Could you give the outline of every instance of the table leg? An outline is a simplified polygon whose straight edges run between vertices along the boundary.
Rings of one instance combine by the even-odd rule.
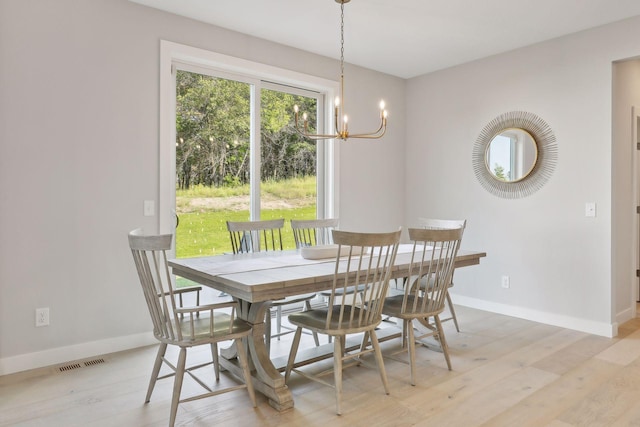
[[[291,392],[285,383],[284,377],[274,366],[267,351],[264,339],[265,325],[264,319],[269,302],[263,302],[250,304],[245,301],[239,301],[238,316],[252,324],[252,333],[248,339],[248,352],[249,360],[252,365],[252,377],[254,388],[269,398],[269,404],[277,410],[282,411],[292,408],[294,404]],[[241,378],[242,374],[241,369],[237,362],[236,355],[236,350],[233,346],[221,351],[221,357],[220,362],[223,367]]]

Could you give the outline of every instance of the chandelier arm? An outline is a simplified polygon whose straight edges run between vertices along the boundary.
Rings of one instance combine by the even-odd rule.
[[[313,140],[334,139],[339,139],[346,140],[349,138],[372,139],[378,139],[382,137],[386,132],[386,124],[383,118],[379,127],[376,131],[370,133],[350,134],[346,132],[341,131],[334,134],[312,134],[308,133],[308,129],[305,125],[305,130],[301,130],[297,124],[296,126],[296,131],[300,134],[305,137]]]
[[[386,125],[384,121],[382,119],[379,127],[376,131],[369,133],[353,134],[349,134],[349,137],[352,137],[357,138],[355,137],[361,138],[369,136],[373,136],[378,134],[382,131],[382,136],[386,130]]]
[[[341,139],[341,136],[338,134],[308,134],[300,132],[301,135],[306,138],[313,140],[336,139]]]
[[[386,132],[386,126],[385,128],[381,130],[381,134],[380,132],[379,134],[380,130],[374,133],[370,134],[350,134],[349,133],[348,138],[370,139],[378,139],[382,137]]]

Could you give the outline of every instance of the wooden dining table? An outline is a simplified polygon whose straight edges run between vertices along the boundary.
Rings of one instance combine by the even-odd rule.
[[[293,408],[293,397],[285,383],[281,363],[279,367],[269,356],[265,343],[265,315],[271,301],[295,295],[323,291],[331,288],[336,264],[336,258],[306,259],[301,256],[300,250],[286,250],[254,253],[233,254],[205,257],[174,259],[169,261],[173,274],[226,293],[238,302],[238,316],[252,325],[252,332],[248,340],[248,353],[252,368],[252,378],[255,389],[268,397],[270,405],[280,411]],[[405,278],[409,274],[413,244],[402,244],[399,248],[391,274],[392,279]],[[220,365],[241,379],[243,373],[237,362],[234,346],[221,350]],[[480,264],[480,258],[487,256],[485,252],[460,250],[457,255],[455,263],[456,268]],[[313,349],[313,358],[331,357],[332,349],[323,353],[321,349]],[[305,353],[301,352],[296,360],[297,365],[305,364]]]

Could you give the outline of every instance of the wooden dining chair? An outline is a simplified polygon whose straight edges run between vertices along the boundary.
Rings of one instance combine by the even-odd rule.
[[[174,384],[170,410],[169,426],[175,425],[178,404],[236,390],[246,388],[254,407],[256,407],[255,395],[250,375],[245,347],[247,338],[251,332],[251,325],[235,316],[236,303],[232,302],[184,307],[179,306],[180,293],[173,290],[166,254],[171,247],[172,234],[147,236],[140,229],[129,232],[129,243],[146,303],[153,323],[154,335],[160,343],[144,403],[149,403],[156,380],[174,376]],[[244,377],[244,383],[226,388],[212,388],[203,380],[195,375],[192,371],[213,364],[216,381],[219,381],[218,342],[233,340],[238,351],[238,358]],[[187,349],[202,345],[210,345],[212,361],[194,366],[186,367]],[[208,392],[186,398],[181,398],[183,380],[185,372]],[[165,356],[168,345],[179,346],[178,362],[174,365]],[[158,377],[163,364],[170,368],[172,373]]]
[[[384,299],[387,293],[391,271],[397,252],[401,232],[381,233],[359,233],[334,230],[333,235],[334,242],[339,245],[329,302],[328,306],[290,315],[288,320],[297,327],[294,337],[285,373],[285,383],[289,380],[291,372],[295,372],[307,378],[335,388],[336,413],[341,415],[342,375],[345,360],[359,364],[364,362],[361,356],[373,352],[386,394],[389,394],[388,384],[380,347],[375,330],[382,320],[381,312]],[[321,375],[312,375],[309,371],[293,368],[303,329],[334,337],[334,380],[333,384],[321,379]],[[364,332],[369,333],[371,347],[364,345],[353,352],[347,353],[345,349],[347,336]],[[357,304],[355,293],[351,298],[339,297],[338,292],[356,284],[364,284],[364,304]]]
[[[448,220],[424,218],[418,218],[418,224],[419,226],[430,229],[448,229],[463,228],[463,233],[466,226],[466,220]],[[451,316],[441,319],[441,322],[453,321],[457,332],[460,332],[459,326],[454,306],[450,294],[449,290],[453,285],[453,273],[452,278],[447,290],[446,296],[447,305]],[[428,284],[423,280],[421,284],[423,288]]]
[[[296,246],[298,249],[311,246],[333,244],[332,231],[338,227],[340,219],[334,218],[328,219],[300,220],[290,220]]]
[[[403,323],[402,334],[402,351],[408,351],[411,377],[411,384],[415,386],[416,378],[415,369],[416,365],[415,342],[433,336],[439,342],[449,370],[451,370],[451,365],[448,348],[439,315],[443,312],[448,288],[453,274],[457,252],[459,248],[463,232],[463,227],[453,229],[435,229],[409,228],[409,236],[413,243],[413,250],[407,285],[406,283],[403,294],[387,297],[384,302],[383,314],[389,316],[401,319]],[[413,324],[414,319],[426,328],[426,332],[416,337]],[[426,288],[419,286],[422,279],[431,285]],[[430,318],[434,319],[435,325],[428,323]],[[369,341],[365,333],[363,344]]]
[[[284,219],[276,219],[274,220],[252,221],[227,221],[227,226],[230,236],[232,247],[234,253],[246,253],[268,251],[283,251],[282,236],[282,230],[284,226]],[[271,339],[276,337],[279,341],[281,336],[292,333],[293,329],[282,324],[282,312],[284,306],[302,303],[307,310],[311,308],[311,300],[317,296],[314,292],[300,295],[295,295],[279,300],[272,301],[265,317],[265,342],[268,354],[270,353]],[[276,311],[276,334],[272,334],[271,320],[274,307]],[[314,334],[315,346],[319,345],[318,337]]]
[[[340,221],[336,218],[330,219],[302,220],[291,220],[291,226],[296,244],[297,248],[309,247],[319,245],[329,245],[334,243],[333,240],[332,231],[338,227]],[[339,295],[350,295],[364,290],[363,286],[358,285],[344,290],[339,291]],[[322,291],[318,293],[325,300],[329,298],[331,291]],[[331,342],[331,336],[328,336],[329,342]]]
[[[282,238],[282,230],[284,226],[284,219],[274,219],[276,220],[253,221],[227,221],[227,226],[230,236],[233,253],[246,253],[268,251],[280,251],[283,249]]]

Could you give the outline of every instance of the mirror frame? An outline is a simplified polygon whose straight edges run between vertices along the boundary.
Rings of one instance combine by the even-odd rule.
[[[474,145],[472,156],[473,169],[477,179],[486,190],[499,197],[511,199],[529,196],[541,188],[550,178],[557,164],[558,153],[555,135],[547,123],[535,114],[523,111],[512,111],[500,115],[492,120],[483,128]],[[490,144],[494,137],[509,128],[521,129],[531,135],[537,147],[537,161],[527,176],[517,181],[510,182],[497,179],[489,170],[486,165],[486,153]]]

